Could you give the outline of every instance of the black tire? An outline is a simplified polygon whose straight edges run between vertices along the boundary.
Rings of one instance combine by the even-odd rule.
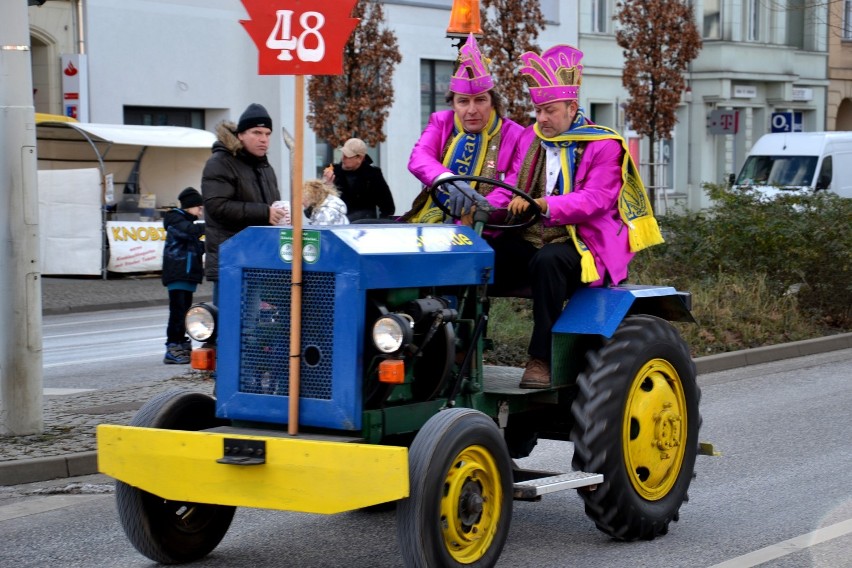
[[[116,496],[119,517],[126,535],[136,549],[150,559],[163,564],[173,564],[189,562],[203,558],[219,544],[229,528],[235,512],[236,507],[172,501],[166,500],[117,480],[116,485]],[[212,427],[220,423],[215,417],[215,400],[204,394],[178,390],[172,390],[158,395],[147,402],[132,419],[131,426],[193,431]]]
[[[578,378],[579,393],[572,406],[573,424],[571,439],[574,443],[573,468],[577,470],[604,474],[604,482],[594,491],[580,490],[587,514],[600,530],[620,540],[652,539],[667,532],[670,522],[678,519],[680,506],[688,499],[687,493],[693,474],[701,422],[699,411],[700,390],[695,380],[695,367],[686,344],[673,326],[664,320],[646,315],[628,316],[600,350],[588,352],[588,367]]]
[[[418,568],[471,567],[481,568],[493,566],[497,562],[508,535],[512,512],[512,464],[499,429],[487,415],[471,409],[455,408],[442,411],[431,418],[418,433],[411,446],[409,456],[410,496],[397,504],[397,525],[398,539],[405,565]]]

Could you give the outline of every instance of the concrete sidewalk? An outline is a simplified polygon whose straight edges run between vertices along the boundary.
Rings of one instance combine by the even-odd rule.
[[[142,307],[161,305],[168,305],[168,294],[166,288],[162,285],[159,274],[144,274],[103,279],[98,277],[64,278],[50,276],[41,278],[42,288],[42,311],[43,315]],[[212,283],[204,281],[198,288],[194,296],[194,301],[209,301],[212,296]]]
[[[127,388],[99,390],[68,395],[44,397],[44,432],[34,436],[0,436],[0,485],[13,485],[97,473],[95,430],[98,423],[127,424],[139,408],[157,393],[174,388],[180,388],[212,394],[213,382],[203,374],[181,366],[170,379],[139,384]],[[44,315],[167,304],[167,294],[158,277],[142,276],[106,280],[94,279],[43,278],[43,311]],[[708,356],[695,359],[699,375],[750,365],[838,350],[852,348],[852,332],[828,337]],[[212,286],[206,282],[199,289],[195,299],[209,299]]]

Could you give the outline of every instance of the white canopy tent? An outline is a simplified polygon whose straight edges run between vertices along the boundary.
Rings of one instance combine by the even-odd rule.
[[[177,204],[177,195],[185,186],[200,188],[201,174],[216,137],[211,132],[185,127],[101,124],[46,121],[37,123],[37,144],[40,196],[44,210],[40,216],[51,224],[41,232],[49,237],[52,243],[42,242],[42,274],[92,274],[92,255],[97,255],[100,274],[105,277],[108,270],[123,272],[159,270],[163,236],[160,212]],[[92,170],[99,172],[97,190],[79,185],[92,176],[72,174],[69,170]],[[119,263],[116,257],[116,248],[129,241],[132,246]],[[76,199],[69,200],[56,198],[63,188],[79,193]],[[91,236],[92,212],[100,220],[96,239]],[[67,235],[66,243],[74,242],[72,247],[55,246]],[[81,262],[69,262],[69,254],[76,255]],[[51,189],[52,195],[42,195],[42,187]],[[73,211],[65,207],[68,201],[74,201]],[[84,234],[90,235],[88,239],[78,238]]]

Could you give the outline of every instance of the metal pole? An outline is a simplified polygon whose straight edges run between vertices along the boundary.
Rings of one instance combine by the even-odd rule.
[[[36,141],[27,4],[26,0],[13,0],[0,3],[0,219],[0,288],[3,292],[3,300],[0,304],[0,435],[23,435],[43,432],[44,427],[42,408],[42,354],[41,279],[40,273]]]

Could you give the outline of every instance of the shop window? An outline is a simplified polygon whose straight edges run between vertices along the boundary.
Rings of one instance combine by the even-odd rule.
[[[205,129],[205,111],[200,109],[161,107],[146,107],[124,106],[124,123],[135,125],[162,126],[178,126]]]
[[[317,179],[321,179],[325,168],[332,164],[340,162],[342,158],[342,154],[339,146],[335,147],[327,141],[318,138],[315,147],[315,160],[316,167],[315,174]],[[374,165],[379,166],[380,162],[380,146],[374,147],[367,144],[367,154],[372,160]]]

